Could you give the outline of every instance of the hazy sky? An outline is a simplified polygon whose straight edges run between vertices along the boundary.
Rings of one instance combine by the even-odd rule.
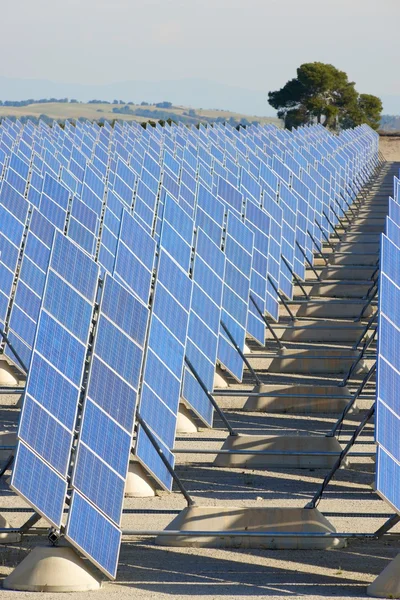
[[[62,82],[101,84],[130,80],[149,80],[199,78],[266,92],[280,87],[295,74],[295,69],[303,62],[319,61],[328,62],[347,72],[359,91],[383,96],[400,95],[400,41],[399,28],[400,0],[172,0],[3,0],[0,45],[0,75],[8,77],[46,79]]]

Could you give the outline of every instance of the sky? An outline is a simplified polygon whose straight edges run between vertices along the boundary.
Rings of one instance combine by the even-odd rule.
[[[398,32],[400,4],[397,0],[181,0],[19,0],[4,0],[0,44],[0,76],[21,79],[44,79],[57,82],[93,85],[102,85],[125,81],[202,80],[241,88],[250,91],[266,92],[281,88],[295,73],[299,64],[316,61],[327,62],[347,72],[359,92],[375,94],[383,98],[387,112],[400,114],[400,78],[397,74],[400,55],[400,36]],[[265,103],[265,114],[273,114],[274,110]],[[210,85],[210,106],[214,106],[212,87]]]

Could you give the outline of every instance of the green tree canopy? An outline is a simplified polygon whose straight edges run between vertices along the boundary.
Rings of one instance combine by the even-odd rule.
[[[346,73],[337,69],[332,65],[319,62],[302,64],[297,70],[297,77],[289,81],[280,90],[269,92],[268,97],[269,104],[278,110],[278,117],[285,119],[285,127],[289,128],[311,122],[315,120],[327,127],[334,129],[338,123],[343,127],[351,127],[367,122],[373,129],[378,129],[382,107],[381,99],[369,94],[359,94],[355,89],[355,83],[349,81]]]

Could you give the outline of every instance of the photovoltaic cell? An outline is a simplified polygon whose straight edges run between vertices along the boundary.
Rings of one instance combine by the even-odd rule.
[[[150,291],[153,274],[156,246],[156,242],[150,235],[139,223],[136,219],[124,211],[122,218],[116,254],[115,265],[113,275],[119,281],[147,305],[149,301]]]
[[[44,463],[66,481],[75,426],[75,417],[80,394],[93,308],[98,280],[98,266],[76,246],[61,234],[56,231],[51,256],[32,354],[32,364],[28,375],[18,433],[18,439],[37,456],[38,472],[42,472]],[[20,493],[37,509],[35,495],[31,495],[30,487],[25,487],[24,465],[16,460],[13,470],[12,484],[14,489]],[[52,514],[46,512],[46,503],[42,503],[41,513],[58,527],[62,522],[54,523],[54,512],[57,512],[52,501]],[[57,510],[61,516],[65,498]],[[60,396],[60,380],[65,393]],[[69,311],[64,311],[67,302]],[[47,367],[39,370],[40,365]]]
[[[192,283],[185,271],[161,248],[158,265],[156,284],[154,294],[139,408],[140,414],[161,444],[170,450],[173,445],[181,388],[187,332],[192,291]],[[164,488],[170,490],[172,486],[172,479],[161,460],[153,451],[150,440],[139,425],[135,451],[137,456]],[[172,467],[175,459],[170,451],[166,455]]]
[[[190,360],[208,391],[212,392],[217,354],[220,326],[222,294],[225,268],[225,255],[202,230],[198,228],[196,238],[196,246],[193,273],[193,289],[188,332],[188,341],[186,349],[186,355]],[[182,396],[190,405],[196,413],[208,426],[212,426],[213,418],[213,408],[207,396],[190,370],[185,368]]]
[[[221,318],[239,347],[244,351],[245,338],[246,334],[251,271],[253,254],[253,234],[248,227],[241,222],[233,213],[228,212],[225,243],[226,263]],[[221,328],[218,351],[218,359],[238,381],[242,381],[243,371],[243,361],[227,337],[226,333]]]

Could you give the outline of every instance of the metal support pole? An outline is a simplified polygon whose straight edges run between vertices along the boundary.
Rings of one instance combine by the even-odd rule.
[[[7,344],[17,360],[17,361],[22,369],[22,370],[25,375],[29,372],[26,366],[15,349],[13,345],[9,340],[7,336],[1,328],[0,329],[0,335],[4,342]]]
[[[269,275],[267,275],[267,278],[276,293],[287,311],[292,321],[295,321],[296,319],[289,307],[285,299],[279,291],[277,287]]]
[[[296,239],[296,244],[299,249],[303,255],[303,256],[306,261],[308,265],[314,273],[318,281],[320,281],[320,278],[316,270],[309,259],[308,258],[304,250],[298,242]]]
[[[363,317],[365,312],[368,307],[372,302],[378,293],[378,287],[376,287],[376,289],[367,302],[364,306],[361,312],[357,318],[355,320],[356,322],[361,320]]]
[[[260,379],[248,360],[241,349],[236,342],[234,338],[225,324],[222,320],[220,322],[221,326],[231,342],[234,347],[240,356],[254,378],[257,385],[261,385],[262,383]]]
[[[341,415],[330,431],[325,437],[334,437],[336,433],[342,424],[345,418],[349,411],[352,407],[357,399],[361,394],[364,388],[376,370],[376,364],[375,362],[369,371],[365,376],[362,381],[358,388],[348,403],[345,407]]]
[[[361,422],[355,430],[351,438],[345,447],[342,451],[339,457],[325,478],[323,482],[315,494],[310,502],[305,505],[305,508],[310,509],[316,508],[316,507],[322,496],[326,488],[329,484],[331,480],[336,472],[340,467],[342,462],[348,453],[351,447],[354,445],[355,441],[369,420],[373,415],[375,411],[375,405],[373,405],[368,412],[364,417]]]
[[[348,225],[347,227],[343,224],[342,220],[338,214],[333,207],[332,205],[330,208],[334,214],[338,221],[338,223],[346,232]],[[349,224],[351,224],[350,220],[348,220],[349,222]],[[334,200],[336,202],[337,202],[335,198]]]
[[[357,216],[358,212],[353,211],[352,207],[351,206],[348,202],[344,196],[342,192],[340,192],[340,195],[348,208],[348,209],[352,214],[354,218]]]
[[[321,246],[317,243],[314,237],[310,232],[308,229],[307,232],[313,243],[318,252],[325,262],[326,266],[327,265],[329,264],[327,259],[323,253],[322,250]],[[320,282],[320,278],[318,274],[317,273],[317,277]]]
[[[143,429],[145,433],[167,469],[186,501],[189,507],[195,505],[194,501],[188,493],[175,471],[166,458],[155,437],[145,422],[140,415],[139,410],[136,413],[136,419]]]
[[[339,202],[336,198],[333,198],[334,201],[338,207],[339,207],[343,214],[349,224],[350,225],[351,225],[351,221],[341,206]],[[340,221],[341,223],[341,218]],[[336,212],[335,213],[336,215]]]
[[[336,249],[334,245],[333,245],[324,231],[322,227],[318,222],[316,219],[315,222],[320,230],[325,240],[331,248],[334,253]]]
[[[190,370],[204,392],[212,405],[223,422],[231,436],[237,436],[238,434],[232,427],[229,422],[225,415],[219,406],[215,399],[202,380],[199,375],[197,371],[187,356],[185,356],[185,361]]]
[[[345,376],[342,381],[339,385],[339,387],[344,387],[347,383],[351,377],[357,366],[364,356],[367,350],[375,338],[377,331],[376,328],[370,339],[365,340],[365,341],[358,357],[352,364],[348,372]]]
[[[301,289],[306,299],[309,300],[310,298],[308,294],[304,288],[300,280],[297,275],[296,275],[288,262],[285,257],[281,254],[281,257],[291,274],[297,284]]]
[[[11,466],[14,460],[14,455],[12,452],[8,458],[3,466],[0,471],[0,480]]]
[[[325,217],[332,230],[332,234],[333,232],[339,240],[340,241],[342,241],[342,237],[338,234],[335,227],[332,223],[328,216],[326,214],[324,210],[323,213],[323,214]]]
[[[252,302],[258,313],[263,320],[266,326],[272,335],[275,341],[278,345],[280,349],[284,349],[285,348],[281,341],[278,337],[270,323],[269,323],[267,319],[258,306],[251,293],[250,294],[250,299]]]
[[[22,535],[27,533],[42,517],[42,516],[36,513],[35,513],[20,527],[19,531]]]
[[[378,311],[376,311],[371,317],[365,326],[361,334],[357,340],[354,344],[352,348],[353,350],[357,350],[358,346],[361,342],[364,337],[369,330],[372,325],[377,317],[378,313]]]
[[[375,533],[376,537],[379,539],[391,529],[400,522],[400,515],[396,513],[390,517]]]

